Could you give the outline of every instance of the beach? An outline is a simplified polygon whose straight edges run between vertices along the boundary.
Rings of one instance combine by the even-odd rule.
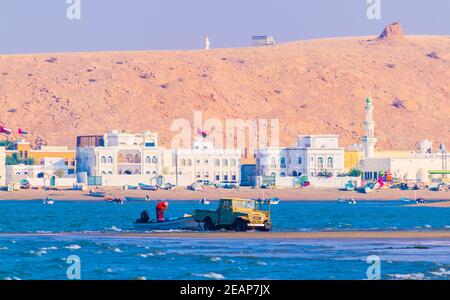
[[[140,197],[144,198],[147,194],[152,200],[199,200],[203,198],[210,200],[215,200],[228,197],[245,198],[278,198],[284,201],[334,201],[338,199],[344,199],[353,198],[357,201],[378,200],[398,200],[405,197],[409,199],[422,198],[426,200],[443,201],[438,203],[419,205],[423,206],[450,207],[450,192],[440,192],[425,190],[420,190],[414,191],[410,190],[390,189],[384,189],[378,190],[370,194],[361,193],[354,191],[345,191],[332,188],[312,188],[296,189],[292,188],[274,189],[256,189],[248,187],[241,187],[239,190],[207,188],[203,191],[190,191],[185,188],[179,187],[171,191],[161,190],[156,191],[136,190],[124,190],[120,188],[106,188],[102,187],[95,190],[98,191],[103,191],[108,193],[107,197],[115,198],[136,197]],[[29,189],[12,192],[0,192],[0,200],[41,200],[47,197],[60,201],[65,200],[102,201],[105,199],[90,196],[88,191],[65,189],[55,190]]]

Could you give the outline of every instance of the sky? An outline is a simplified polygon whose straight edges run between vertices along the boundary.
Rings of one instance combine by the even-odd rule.
[[[0,0],[0,54],[95,51],[196,49],[203,47],[204,34],[209,33],[212,48],[245,47],[251,45],[251,35],[274,35],[279,42],[318,38],[369,35],[378,35],[388,23],[400,20],[406,34],[450,35],[450,0]],[[380,19],[371,19],[367,18],[367,11],[374,1],[380,1]],[[67,13],[69,6],[75,8],[70,15],[72,19],[68,18]],[[78,1],[80,5],[80,10],[76,10]]]

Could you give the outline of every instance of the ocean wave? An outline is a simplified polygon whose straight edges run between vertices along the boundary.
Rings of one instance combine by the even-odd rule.
[[[114,226],[108,227],[106,227],[105,230],[109,230],[117,232],[121,232],[123,230],[119,228],[113,225]]]
[[[143,258],[147,258],[153,256],[155,255],[152,253],[148,253],[146,254],[138,254],[136,255]]]
[[[199,273],[195,273],[192,275],[199,277],[203,277],[212,279],[216,279],[221,280],[226,278],[222,275],[223,274],[212,272],[208,272],[210,273],[203,273],[197,274]]]
[[[40,250],[34,251],[36,250],[31,250],[27,252],[30,254],[36,256],[42,256],[42,255],[47,253],[48,252],[44,250]]]
[[[262,261],[258,261],[255,263],[261,266],[267,266],[267,263]]]
[[[213,257],[210,257],[210,261],[215,262],[217,262],[223,260],[219,257],[215,257],[217,256]]]
[[[389,274],[387,275],[395,280],[422,280],[429,279],[422,273],[412,273],[408,274]]]
[[[4,277],[3,280],[21,280],[21,278],[14,276],[10,277],[9,275],[8,277]]]
[[[68,246],[65,246],[65,249],[74,250],[82,249],[81,248],[81,246],[77,244],[72,244]]]
[[[450,276],[450,270],[446,270],[446,269],[441,267],[440,269],[439,267],[439,269],[435,271],[431,271],[430,274],[440,277],[445,277]]]
[[[6,247],[0,247],[0,251],[4,250],[8,250],[8,247],[4,246]]]

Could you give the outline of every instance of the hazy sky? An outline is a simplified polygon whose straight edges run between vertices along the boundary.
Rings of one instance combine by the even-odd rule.
[[[386,24],[400,20],[407,34],[419,34],[450,35],[450,0],[381,0],[381,20],[368,20],[366,13],[368,7],[367,0],[116,0],[0,0],[0,53],[20,53],[113,50],[180,49],[193,49],[202,47],[204,34],[209,33],[212,47],[244,47],[250,45],[250,35],[275,35],[278,42],[282,42],[303,39],[340,36],[373,35],[380,33]],[[69,20],[66,15],[67,1],[81,1],[81,20]]]

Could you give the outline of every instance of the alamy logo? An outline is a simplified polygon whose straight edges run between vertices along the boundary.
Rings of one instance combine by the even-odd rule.
[[[366,263],[371,264],[367,269],[367,279],[370,280],[380,280],[381,278],[381,260],[379,256],[375,255],[370,255],[372,256],[367,257]]]
[[[368,2],[366,2],[369,6],[367,9],[367,18],[370,20],[380,20],[381,18],[381,0],[365,0]]]
[[[81,278],[81,261],[79,256],[75,255],[71,255],[66,259],[66,263],[71,265],[67,268],[67,270],[66,275],[68,280],[80,280]]]
[[[81,0],[67,0],[67,2],[68,6],[66,11],[66,15],[69,20],[80,20],[81,18]]]

